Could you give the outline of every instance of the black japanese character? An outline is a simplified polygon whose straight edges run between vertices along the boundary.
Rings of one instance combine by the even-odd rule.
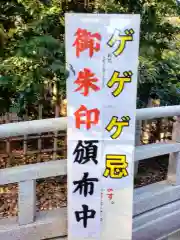
[[[96,211],[92,209],[90,210],[89,210],[87,205],[82,205],[83,210],[81,211],[75,211],[75,215],[77,222],[81,222],[79,221],[83,220],[83,227],[86,228],[87,228],[87,221],[88,219],[92,219],[95,218],[96,212]]]
[[[89,174],[88,172],[85,172],[83,177],[82,179],[78,181],[74,181],[73,184],[77,186],[73,192],[74,193],[78,191],[79,191],[80,195],[84,194],[84,196],[85,198],[88,194],[91,195],[94,193],[94,182],[98,182],[99,181],[98,178],[88,178]]]
[[[97,156],[98,146],[94,143],[96,143],[100,142],[96,140],[92,140],[84,141],[79,140],[77,145],[73,153],[73,155],[76,155],[75,158],[74,162],[76,162],[80,164],[84,164],[90,161],[92,161],[96,164],[98,163],[97,158],[96,160]]]

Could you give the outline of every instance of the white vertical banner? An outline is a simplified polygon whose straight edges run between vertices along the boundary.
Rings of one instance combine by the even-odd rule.
[[[132,236],[133,177],[135,132],[135,124],[136,102],[138,59],[140,15],[103,14],[66,14],[65,22],[66,38],[66,59],[70,73],[67,83],[68,121],[68,236],[68,240],[91,240],[95,239],[100,240],[130,240]]]
[[[68,128],[67,132],[68,140],[68,224],[68,240],[100,239],[100,233],[101,223],[100,219],[101,197],[101,161],[102,153],[101,149],[103,132],[102,127],[101,106],[103,78],[102,67],[103,63],[102,38],[101,32],[97,32],[96,23],[90,23],[91,18],[82,17],[78,14],[66,14],[66,58],[70,71],[70,75],[67,81],[68,122]]]
[[[107,240],[111,239],[116,240],[132,240],[132,234],[133,200],[134,178],[134,158],[135,136],[135,125],[136,103],[137,82],[138,64],[140,16],[138,15],[106,15],[105,25],[106,31],[103,37],[106,38],[106,44],[104,48],[104,76],[103,80],[104,86],[102,91],[103,99],[102,113],[103,139],[102,153],[103,171],[102,177],[103,195],[102,224],[101,240]]]

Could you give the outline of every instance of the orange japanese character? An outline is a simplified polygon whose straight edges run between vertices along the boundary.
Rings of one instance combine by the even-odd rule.
[[[86,125],[86,129],[90,129],[92,124],[96,125],[97,124],[98,124],[100,112],[97,108],[89,110],[87,110],[87,108],[83,105],[81,105],[79,109],[74,113],[75,117],[76,124],[76,128],[80,129],[81,124],[85,124]],[[84,121],[84,116],[86,118]],[[82,117],[83,119],[81,119]],[[92,121],[91,119],[92,117]]]
[[[94,53],[94,51],[97,52],[100,50],[100,45],[99,41],[101,41],[101,35],[99,33],[95,33],[93,34],[85,29],[78,28],[77,32],[75,33],[76,39],[74,43],[73,42],[73,46],[76,46],[76,56],[79,57],[81,52],[86,51],[84,50],[89,49],[89,56],[92,57]]]
[[[86,68],[84,68],[84,70],[79,72],[77,80],[74,83],[80,86],[75,90],[76,92],[84,88],[84,90],[81,94],[85,96],[88,96],[89,94],[89,90],[91,89],[95,91],[99,91],[100,89],[99,87],[94,84],[94,83],[98,82],[98,78],[96,78],[94,73],[92,73],[90,69]]]

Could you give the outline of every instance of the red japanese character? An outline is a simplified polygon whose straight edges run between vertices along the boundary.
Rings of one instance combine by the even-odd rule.
[[[92,57],[94,53],[94,51],[97,52],[100,50],[100,45],[98,41],[102,40],[101,39],[101,35],[99,33],[95,33],[93,34],[85,29],[78,28],[77,32],[75,33],[76,39],[74,43],[73,42],[73,46],[76,46],[76,56],[79,57],[81,52],[82,52],[87,49],[89,49],[89,56]]]
[[[114,190],[110,188],[111,189],[107,189],[108,192],[112,192]]]
[[[109,188],[111,189],[107,189],[108,194],[107,195],[109,200],[112,200],[113,192],[112,194],[113,190],[114,189]]]
[[[97,108],[89,110],[87,110],[87,108],[83,105],[81,105],[79,109],[74,113],[76,121],[76,128],[80,129],[80,125],[83,124],[87,125],[86,126],[86,129],[90,129],[92,124],[98,124],[100,112]],[[85,117],[85,121],[84,118],[84,116]],[[83,119],[81,119],[82,117]]]
[[[77,80],[74,83],[80,86],[74,91],[76,92],[84,88],[84,90],[81,94],[85,96],[88,96],[89,94],[89,90],[91,89],[95,91],[99,91],[100,89],[99,87],[94,84],[94,83],[98,82],[98,78],[94,77],[95,75],[96,74],[92,73],[90,69],[86,68],[84,68],[84,70],[79,72]]]
[[[113,194],[114,193],[108,193],[107,195],[109,200],[112,200]]]

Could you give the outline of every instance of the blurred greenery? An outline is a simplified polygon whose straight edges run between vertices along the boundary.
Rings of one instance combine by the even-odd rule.
[[[64,30],[64,12],[81,12],[90,13],[96,11],[102,13],[141,13],[141,32],[140,45],[139,68],[138,94],[137,103],[138,107],[146,107],[149,98],[159,98],[162,105],[180,104],[180,17],[179,19],[180,6],[176,1],[170,0],[98,0],[89,2],[71,0],[67,1],[51,0],[1,0],[0,7],[0,108],[1,113],[8,112],[13,107],[19,115],[23,115],[32,104],[43,103],[47,85],[55,84],[59,95],[65,94],[66,90],[65,81],[67,73],[65,69]]]

